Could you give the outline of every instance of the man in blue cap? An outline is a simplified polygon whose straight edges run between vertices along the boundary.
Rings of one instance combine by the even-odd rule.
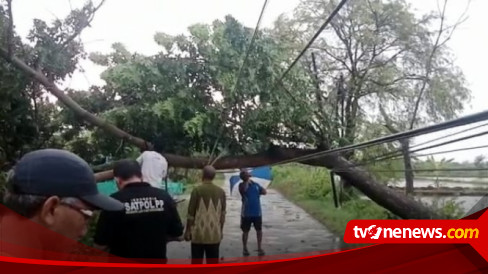
[[[0,234],[3,240],[21,239],[24,246],[42,250],[57,243],[52,242],[66,238],[74,240],[79,240],[86,234],[88,222],[91,218],[94,210],[120,211],[124,208],[122,203],[112,198],[103,195],[98,192],[93,171],[85,161],[76,155],[65,150],[51,149],[44,149],[28,153],[22,157],[11,172],[7,184],[7,189],[4,195],[3,203],[10,211],[2,208]],[[50,238],[43,232],[36,227],[24,232],[22,227],[32,227],[32,224],[38,224],[63,237]]]

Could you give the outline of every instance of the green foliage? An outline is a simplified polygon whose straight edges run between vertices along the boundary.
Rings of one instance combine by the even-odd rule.
[[[273,167],[273,180],[272,187],[280,191],[283,195],[303,208],[316,219],[323,223],[330,229],[339,234],[343,234],[348,221],[355,219],[384,219],[389,218],[388,212],[371,201],[359,199],[352,199],[342,204],[342,207],[338,209],[334,207],[333,196],[331,191],[330,176],[328,171],[324,168],[311,167],[297,164],[289,164],[284,166],[279,166]]]
[[[398,219],[398,217],[371,201],[358,196],[343,203],[340,208],[335,208],[330,183],[330,176],[328,172],[325,168],[319,168],[296,164],[288,164],[286,165],[273,167],[273,182],[271,186],[279,191],[286,197],[301,207],[318,220],[323,223],[330,229],[337,233],[342,235],[346,227],[348,221],[355,219]],[[449,218],[456,219],[462,217],[464,213],[460,204],[453,199],[435,199],[433,203],[425,206],[427,206]],[[415,198],[420,202],[420,198]]]
[[[381,104],[389,114],[412,111],[411,97],[419,88],[417,79],[394,79],[415,72],[423,73],[426,56],[432,47],[432,36],[435,16],[417,18],[403,1],[353,1],[348,3],[341,13],[314,44],[319,74],[319,91],[308,52],[289,73],[281,86],[275,86],[276,80],[335,5],[333,1],[318,1],[302,1],[291,18],[280,17],[275,27],[259,31],[239,81],[237,76],[253,32],[231,16],[206,24],[196,24],[188,27],[189,35],[155,34],[154,41],[162,47],[159,53],[149,56],[131,52],[120,43],[114,43],[110,54],[90,53],[90,60],[107,68],[100,77],[107,83],[101,87],[92,87],[87,91],[68,91],[69,95],[84,108],[132,134],[158,144],[163,151],[186,155],[211,151],[218,141],[216,154],[225,152],[233,154],[254,153],[267,149],[273,143],[287,146],[334,147],[352,143],[359,139],[375,137],[381,132],[368,130],[381,126],[381,120],[364,115]],[[10,125],[0,137],[3,158],[14,159],[30,149],[49,146],[69,148],[95,164],[107,157],[123,158],[134,152],[130,146],[89,125],[69,110],[42,100],[46,92],[1,60],[0,78],[17,79],[8,86],[2,86],[2,102],[11,102],[16,105],[2,107],[0,123]],[[94,7],[90,1],[80,9],[75,10],[66,18],[47,23],[37,19],[28,37],[32,46],[25,45],[17,38],[16,45],[25,49],[18,54],[32,67],[39,68],[52,80],[62,80],[73,72],[79,59],[86,57],[78,38],[70,39],[92,18]],[[453,65],[448,49],[444,44],[435,55],[431,77],[421,105],[421,122],[452,117],[469,97],[461,72]],[[340,83],[346,90],[344,123],[339,119],[337,89]],[[24,138],[8,139],[8,132],[15,132]],[[367,153],[375,154],[392,148],[386,147]],[[9,107],[19,109],[18,115],[8,112]],[[2,8],[0,22],[7,21]],[[398,52],[397,58],[390,58],[393,52]],[[40,142],[31,136],[42,136]],[[309,191],[315,193],[313,186]]]
[[[417,16],[404,0],[349,1],[313,46],[318,68],[314,71],[310,54],[305,55],[277,86],[276,81],[315,31],[336,5],[335,1],[301,1],[292,17],[281,16],[273,28],[260,30],[239,79],[238,75],[253,32],[230,15],[211,23],[188,26],[189,34],[173,35],[157,33],[153,39],[161,47],[160,52],[149,56],[131,52],[120,43],[114,43],[110,54],[90,53],[90,60],[106,68],[101,77],[106,84],[83,91],[67,90],[68,94],[84,108],[129,133],[156,144],[162,151],[184,155],[208,154],[216,147],[215,155],[227,153],[234,155],[260,152],[274,145],[293,147],[337,147],[383,135],[385,121],[403,130],[412,118],[416,126],[457,116],[471,96],[462,73],[454,64],[447,44],[434,45],[438,15]],[[0,82],[7,84],[0,86],[0,161],[11,164],[27,151],[43,147],[59,147],[71,150],[94,164],[103,163],[107,157],[120,158],[133,157],[137,152],[132,146],[88,124],[63,106],[47,102],[44,89],[2,59],[0,63]],[[16,36],[13,40],[17,56],[54,82],[60,82],[73,73],[79,60],[86,55],[77,34],[92,19],[94,7],[90,1],[80,9],[74,10],[64,19],[58,19],[48,23],[37,19],[28,37],[29,46]],[[313,168],[302,174],[307,181],[292,188],[297,197],[308,200],[331,199],[327,172]],[[396,149],[387,145],[344,156],[359,161]],[[0,10],[0,46],[5,47],[6,15],[2,4]],[[369,164],[370,169],[396,169],[401,163],[397,161]],[[367,211],[364,202],[353,199],[343,206],[353,211]],[[398,178],[399,174],[377,173],[380,182]],[[420,98],[418,114],[414,111],[420,90],[425,95]],[[339,113],[342,106],[345,115]]]
[[[91,219],[89,225],[88,223],[88,228],[87,232],[84,237],[80,240],[80,242],[88,246],[93,247],[94,245],[94,237],[96,232],[96,228],[98,221],[99,216],[99,212],[96,212],[93,218],[94,219]]]
[[[330,174],[325,168],[309,167],[297,164],[289,164],[291,165],[273,167],[273,182],[288,187],[281,190],[290,192],[286,194],[290,194],[292,193],[298,197],[317,199],[322,199],[329,196],[331,192]]]
[[[438,212],[443,216],[448,219],[459,219],[463,217],[464,217],[465,213],[463,210],[461,202],[457,202],[454,198],[450,198],[434,197],[433,202],[429,204],[425,204],[425,205],[430,207],[434,210]],[[420,202],[423,202],[418,198],[416,199]]]
[[[386,172],[384,171],[395,170],[399,170],[403,169],[403,163],[402,159],[392,159],[377,161],[372,161],[383,155],[392,155],[391,153],[398,151],[399,148],[393,143],[389,142],[357,151],[352,159],[356,162],[361,163],[365,163],[365,167],[374,175],[377,181],[386,184],[404,178],[404,174],[400,172],[393,172],[395,171]],[[360,129],[362,133],[356,140],[357,142],[361,142],[373,139],[378,136],[384,136],[390,134],[385,127],[371,122],[364,122],[363,126]]]
[[[474,166],[480,168],[481,168],[485,167],[487,163],[486,162],[486,157],[483,155],[479,155],[477,156],[476,156],[473,162]]]
[[[445,216],[450,219],[459,219],[463,217],[464,215],[461,204],[453,200],[449,200],[444,202],[439,205],[435,205],[434,208],[436,208]]]
[[[2,59],[0,63],[0,80],[2,84],[0,88],[0,164],[2,169],[6,169],[12,166],[18,158],[27,152],[36,149],[46,147],[63,147],[63,143],[66,139],[62,136],[66,130],[69,134],[71,124],[75,124],[77,119],[71,119],[63,126],[63,119],[58,119],[59,108],[47,99],[46,92],[43,87]],[[77,66],[79,59],[84,57],[83,47],[79,39],[73,39],[75,34],[90,18],[94,9],[92,2],[88,2],[80,9],[73,10],[64,20],[57,19],[49,24],[41,20],[34,20],[34,26],[27,37],[29,44],[22,43],[21,39],[15,33],[12,42],[15,55],[32,68],[41,72],[53,81],[61,81],[74,72]],[[7,40],[7,17],[3,1],[0,7],[0,46],[5,49]]]
[[[362,124],[367,122],[384,125],[381,121],[385,121],[400,130],[408,129],[415,115],[415,126],[452,118],[462,111],[464,105],[470,98],[470,91],[466,88],[463,73],[453,64],[451,52],[444,41],[451,35],[453,29],[447,26],[439,33],[441,14],[434,13],[423,16],[416,16],[408,3],[401,0],[387,1],[375,0],[373,1],[349,1],[316,41],[313,47],[321,75],[320,82],[323,86],[319,96],[326,100],[310,102],[310,107],[318,106],[317,112],[324,108],[326,113],[335,113],[338,107],[338,86],[342,86],[345,92],[345,122],[340,121],[340,115],[335,115],[336,121],[325,123],[332,140],[337,140],[341,137],[351,143],[362,136]],[[280,36],[292,43],[300,45],[307,40],[336,6],[336,1],[301,1],[292,18],[281,17],[275,29]],[[418,112],[415,114],[417,99],[422,90]],[[302,61],[310,66],[310,57]],[[440,37],[440,44],[435,43],[438,33]],[[385,116],[379,111],[380,107],[384,112]]]
[[[168,174],[169,174],[169,178],[174,181],[178,181],[184,183],[186,188],[188,189],[191,185],[195,185],[201,181],[201,171],[196,169],[171,168],[170,167]]]
[[[210,25],[197,24],[189,27],[190,35],[169,36],[163,33],[156,34],[155,41],[164,48],[161,52],[153,56],[144,56],[129,53],[121,44],[114,44],[113,52],[107,55],[96,53],[90,55],[91,60],[108,67],[101,77],[108,83],[102,89],[96,91],[109,103],[90,109],[109,121],[129,132],[144,139],[162,144],[164,151],[188,155],[204,151],[211,151],[217,140],[224,146],[218,146],[217,154],[224,150],[236,153],[247,151],[256,152],[267,148],[272,136],[282,134],[283,129],[278,121],[296,121],[295,124],[303,123],[303,115],[307,113],[303,110],[285,111],[296,118],[282,117],[286,103],[268,95],[275,73],[276,61],[286,55],[277,55],[278,44],[264,32],[259,35],[240,82],[236,83],[236,75],[253,30],[243,26],[232,17],[227,16],[224,21],[215,21]],[[114,151],[116,146],[113,139],[95,131],[95,136],[98,141],[92,144],[105,155]],[[94,104],[89,94],[75,92],[80,102]],[[229,116],[223,126],[221,120],[224,115]],[[303,141],[297,133],[294,138]],[[278,103],[282,105],[280,110],[276,107]],[[216,98],[219,93],[223,100]]]
[[[454,159],[450,159],[442,158],[438,159],[431,156],[424,160],[418,160],[414,162],[414,169],[421,170],[433,170],[431,171],[426,171],[416,172],[416,177],[428,177],[446,180],[444,177],[464,178],[471,178],[475,177],[480,178],[488,178],[488,170],[482,170],[486,168],[486,164],[483,159],[484,156],[480,155],[475,157],[472,162],[462,162],[464,163],[455,162]],[[480,170],[455,170],[457,169],[482,169]],[[443,169],[439,170],[435,171],[435,169]]]

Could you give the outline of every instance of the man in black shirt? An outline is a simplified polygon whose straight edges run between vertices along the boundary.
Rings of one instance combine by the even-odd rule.
[[[115,179],[120,190],[110,196],[124,203],[125,210],[120,212],[112,212],[102,211],[97,226],[94,240],[97,247],[101,249],[106,249],[112,254],[120,257],[129,258],[164,259],[160,262],[165,262],[166,256],[166,243],[182,236],[183,232],[183,226],[177,211],[175,202],[166,191],[152,187],[147,183],[142,181],[142,174],[140,165],[134,160],[123,160],[116,163],[113,171]]]

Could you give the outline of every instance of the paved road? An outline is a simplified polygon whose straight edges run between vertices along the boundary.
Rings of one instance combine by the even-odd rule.
[[[263,248],[267,255],[276,255],[337,249],[343,245],[342,240],[334,235],[302,209],[289,201],[274,189],[268,189],[268,194],[262,197],[263,223]],[[228,187],[223,187],[227,195],[227,208],[226,222],[224,229],[224,238],[221,244],[220,253],[222,258],[231,258],[242,257],[241,231],[239,226],[240,222],[240,216],[241,202],[239,197],[235,195],[229,195]],[[169,259],[186,259],[190,258],[190,244],[187,242],[173,242],[168,244],[168,249],[167,254]],[[257,256],[257,251],[256,234],[251,230],[248,244],[248,248],[252,256]]]

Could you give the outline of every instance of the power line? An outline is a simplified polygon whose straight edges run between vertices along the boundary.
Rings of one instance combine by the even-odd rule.
[[[333,149],[311,153],[306,155],[275,163],[272,165],[277,165],[292,162],[308,160],[321,157],[325,155],[359,149],[366,148],[371,146],[413,137],[430,133],[450,128],[461,126],[478,122],[488,120],[488,111],[484,111],[475,114],[469,115],[449,121],[433,125],[411,130],[389,135],[364,142]]]
[[[483,132],[463,137],[437,144],[426,147],[425,147],[410,151],[410,153],[414,153],[442,146],[470,139],[486,135],[488,134],[488,130]],[[378,161],[382,161],[390,159],[396,157],[403,155],[401,153],[392,156],[382,157],[370,160]]]
[[[485,126],[488,126],[488,123],[483,123],[485,124],[475,126],[464,130],[461,130],[451,134],[447,134],[438,138],[433,139],[414,145],[409,147],[409,149],[410,149],[427,144],[441,140],[450,137],[471,131]],[[377,157],[385,157],[390,156],[395,157],[400,153],[401,156],[402,150],[401,148],[396,150],[383,154]]]
[[[282,75],[279,79],[278,82],[282,82],[284,78],[296,64],[299,60],[305,53],[308,49],[315,41],[321,33],[333,19],[347,2],[347,0],[342,0],[332,12],[326,20],[307,44],[300,53],[291,64],[288,68]]]
[[[461,130],[451,134],[447,134],[438,138],[432,139],[412,146],[409,148],[412,148],[420,146],[437,141],[463,133],[486,126],[488,126],[488,123],[483,123],[485,124],[475,126],[467,129]]]
[[[482,145],[484,146],[467,147],[458,149],[441,151],[417,155],[413,155],[412,157],[423,157],[441,154],[445,154],[450,153],[464,151],[479,149],[484,148],[488,148],[488,145]],[[397,160],[402,159],[403,154],[398,154],[393,157],[389,158],[381,159],[374,159],[354,165],[353,167],[363,166],[374,163],[380,160]]]
[[[268,0],[265,0],[260,14],[256,25],[249,45],[247,49],[245,57],[241,66],[238,72],[236,81],[233,90],[233,94],[236,91],[241,77],[243,69],[247,63],[248,58],[250,54],[251,50],[257,36],[259,27],[260,27],[261,21],[268,3]]]
[[[400,154],[393,155],[386,157],[378,157],[357,163],[350,166],[348,168],[356,167],[367,166],[365,165],[373,164],[379,161],[392,160],[399,160],[404,155]],[[418,152],[424,150],[430,149],[444,145],[465,140],[467,139],[474,138],[484,135],[488,134],[488,130],[484,132],[480,133],[469,136],[464,137],[438,144],[428,147],[418,149],[410,152],[413,153]],[[430,153],[422,155],[415,155],[412,157],[420,157],[433,155],[438,154],[454,152],[484,148],[488,148],[488,144],[483,146],[471,147],[452,150]],[[335,172],[339,172],[339,170],[331,169]]]
[[[315,41],[321,33],[327,26],[342,8],[348,0],[342,0],[332,12],[326,20],[310,40],[300,53],[288,67],[278,80],[275,83],[272,89],[273,90],[279,85],[281,85],[288,95],[295,101],[297,101],[295,97],[291,93],[283,84],[282,81],[308,49]],[[254,40],[254,36],[257,32],[264,10],[267,4],[267,0],[266,0],[263,7],[260,17],[256,26],[254,35],[250,45],[248,48],[248,51],[244,60],[243,65],[246,61],[249,54],[249,50],[251,47]],[[240,77],[239,77],[242,73],[242,66],[238,73],[238,77],[236,83],[234,87],[234,92],[235,92]],[[218,136],[216,144],[220,140],[220,135]],[[212,150],[211,159],[216,146]]]
[[[437,171],[450,172],[456,172],[463,171],[467,172],[472,171],[488,171],[488,168],[441,168],[437,169],[433,168],[434,169],[412,169],[413,172],[433,172]],[[379,169],[377,170],[371,169],[367,171],[366,170],[363,172],[378,172],[382,173],[395,172],[404,172],[407,170],[403,169]],[[349,169],[340,169],[336,170],[331,170],[334,172],[342,172],[349,171]]]
[[[334,18],[339,12],[343,7],[346,4],[347,0],[342,0],[336,7],[313,36],[299,54],[292,62],[275,83],[270,90],[275,90],[280,85],[285,92],[294,102],[302,104],[306,104],[306,102],[297,100],[297,98],[284,86],[283,80],[286,76],[311,46],[322,32]],[[323,118],[322,114],[319,111],[315,110],[314,113],[316,115]],[[319,127],[315,122],[313,125],[320,129],[320,125]]]
[[[306,45],[299,54],[294,60],[288,67],[276,82],[272,89],[273,90],[279,85],[281,85],[287,94],[296,102],[297,102],[297,100],[293,94],[287,89],[284,86],[282,81],[291,70],[298,62],[301,58],[311,46],[322,32],[334,18],[346,3],[349,0],[342,0],[332,12],[329,16]]]
[[[268,0],[265,0],[263,5],[257,22],[254,31],[249,45],[247,48],[245,56],[241,65],[238,72],[236,81],[232,90],[232,94],[233,94],[237,91],[238,85],[242,76],[243,70],[243,69],[247,63],[251,50],[257,36],[260,25],[265,11],[268,4]],[[224,123],[222,123],[220,130],[219,136],[218,137],[211,152],[210,159],[212,158],[215,150],[218,144],[223,133]]]
[[[412,157],[424,157],[429,156],[442,154],[446,154],[456,152],[466,151],[473,150],[477,149],[488,148],[488,145],[482,145],[484,146],[467,147],[458,149],[441,151],[431,153],[415,155],[412,155]],[[397,159],[399,158],[395,158],[393,159]]]
[[[386,153],[386,154],[351,165],[348,168],[360,167],[375,163],[379,161],[392,160],[396,160],[401,159],[402,153],[398,153],[393,155]],[[482,136],[488,134],[488,130],[483,132],[467,136],[437,144],[427,147],[417,149],[409,152],[413,153],[422,151],[453,143],[465,140]],[[488,148],[488,144],[483,146],[469,147],[465,148],[443,151],[435,152],[422,155],[415,155],[412,157],[419,157],[447,153],[462,151],[477,149],[484,148]],[[330,171],[336,172],[345,171],[343,170],[333,169]],[[389,170],[392,171],[394,170]],[[416,170],[411,170],[414,171]],[[388,171],[383,171],[386,172]]]
[[[488,148],[488,145],[484,145],[482,146],[468,147],[457,149],[440,151],[436,152],[417,155],[413,155],[410,157],[423,157],[441,154],[446,154],[456,152],[472,150],[486,148]],[[397,160],[402,159],[403,155],[401,154],[397,154],[387,158],[376,158],[361,162],[352,166],[353,167],[366,166],[366,165],[375,163],[379,161],[390,160]]]
[[[307,160],[320,157],[327,154],[337,153],[363,148],[382,143],[403,139],[438,131],[444,129],[477,122],[488,119],[487,112],[483,112],[478,114],[468,116],[428,127],[403,132],[361,143],[340,148],[333,149],[325,151],[313,153],[306,155],[275,163],[273,165],[285,164],[291,162]],[[273,89],[279,84],[282,85],[287,94],[297,101],[295,97],[285,88],[282,82],[284,78],[291,70],[305,53],[306,51],[340,10],[347,1],[348,0],[342,0],[339,4],[316,33],[297,57],[278,80]]]

